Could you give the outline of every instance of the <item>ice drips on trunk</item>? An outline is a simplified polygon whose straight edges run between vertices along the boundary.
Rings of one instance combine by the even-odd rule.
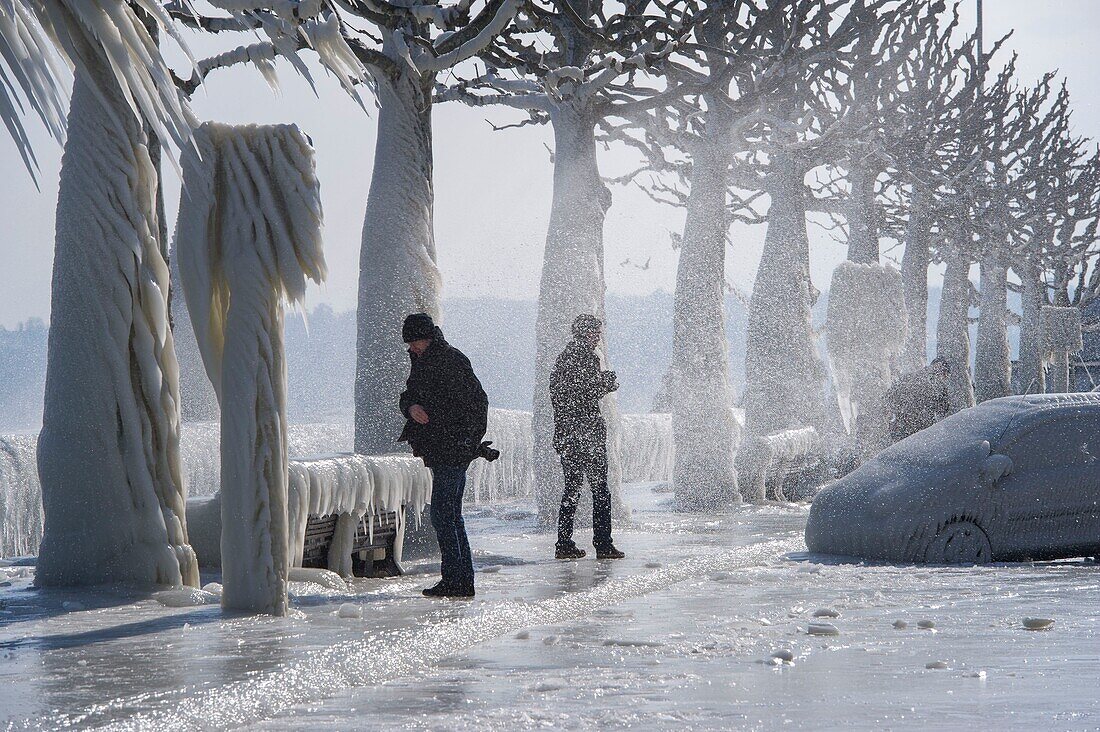
[[[283,339],[284,301],[301,302],[308,278],[320,283],[326,274],[321,241],[322,215],[312,147],[296,126],[234,127],[205,123],[195,134],[197,153],[184,157],[185,192],[181,202],[176,244],[185,295],[201,355],[221,406],[221,491],[223,583],[222,607],[284,616],[288,610],[287,585],[290,561],[288,523],[287,378]]]
[[[728,375],[728,348],[725,335],[725,247],[729,221],[726,206],[727,179],[732,151],[729,139],[703,139],[692,157],[691,189],[678,265],[675,298],[671,382],[674,441],[676,446],[673,479],[677,507],[686,510],[710,510],[741,501],[734,465],[738,429],[732,414],[733,397]],[[711,113],[710,128],[726,131],[730,125],[723,115]]]
[[[554,426],[549,391],[549,380],[557,357],[571,338],[571,324],[578,315],[586,313],[604,317],[603,224],[612,197],[599,175],[594,134],[594,119],[588,111],[564,102],[555,108],[552,117],[555,140],[553,201],[541,275],[536,333],[536,367],[533,403],[533,460],[537,510],[540,523],[550,526],[556,519],[563,488],[561,464],[552,444]],[[621,497],[620,427],[617,400],[613,394],[600,401],[608,429],[609,487],[611,491],[613,514],[620,517],[627,515]],[[591,517],[589,491],[582,491],[577,522]],[[607,360],[601,347],[601,360]]]
[[[77,69],[60,178],[47,372],[42,429],[38,444],[38,466],[42,484],[45,525],[35,581],[41,586],[123,582],[198,585],[198,570],[184,524],[185,489],[180,469],[178,369],[168,319],[169,272],[160,248],[156,215],[156,173],[149,156],[147,136],[103,54],[89,44],[82,49],[83,64]]]
[[[838,396],[850,433],[855,435],[862,450],[869,455],[885,446],[886,424],[883,419],[882,398],[894,378],[894,364],[901,352],[906,337],[907,315],[903,299],[901,277],[897,270],[880,264],[861,264],[849,261],[839,265],[833,272],[827,318],[827,339],[829,355],[836,379]]]
[[[820,431],[825,422],[823,393],[824,369],[817,356],[810,311],[813,297],[810,280],[803,169],[790,161],[776,160],[772,177],[771,200],[764,246],[750,302],[746,349],[745,429],[753,435],[765,435],[796,427],[813,426]]]
[[[1039,268],[1025,261],[1014,266],[1021,276],[1021,314],[1018,363],[1019,375],[1018,383],[1022,394],[1046,393],[1046,372],[1044,356],[1041,352],[1041,343],[1042,337],[1040,321],[1042,307],[1045,303],[1046,298]]]
[[[902,359],[902,370],[907,372],[918,370],[924,366],[927,358],[928,269],[930,264],[928,198],[919,191],[914,191],[910,206],[905,238],[905,246],[901,268],[905,308],[908,316],[908,333]]]
[[[945,270],[937,326],[937,357],[945,359],[951,366],[948,381],[948,390],[952,413],[973,406],[975,402],[973,386],[970,377],[970,359],[969,312],[971,285],[969,279],[970,261],[950,249],[945,256]]]
[[[219,414],[217,398],[205,370],[180,284],[179,264],[173,253],[170,262],[171,293],[170,308],[172,329],[179,369],[181,417],[184,422],[205,422],[218,420]]]
[[[999,256],[989,256],[980,263],[980,278],[979,282],[981,302],[975,357],[975,398],[979,403],[1011,394],[1011,363],[1007,331],[1007,266]]]
[[[355,389],[355,450],[366,455],[407,450],[398,440],[404,422],[396,402],[408,374],[409,363],[399,332],[405,315],[423,311],[439,319],[441,280],[437,267],[433,223],[433,166],[430,98],[434,75],[419,78],[406,70],[395,77],[376,75],[379,107],[377,142],[362,239],[357,320],[358,324]]]

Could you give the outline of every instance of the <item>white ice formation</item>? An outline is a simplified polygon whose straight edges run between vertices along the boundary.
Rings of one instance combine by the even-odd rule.
[[[746,501],[760,502],[766,499],[786,500],[783,490],[783,483],[789,471],[812,463],[821,453],[822,447],[820,438],[814,427],[808,426],[763,436],[750,436],[740,446],[735,458],[742,495]]]
[[[198,345],[221,407],[221,483],[223,608],[285,615],[288,608],[287,587],[290,558],[288,518],[287,376],[283,340],[284,302],[297,303],[304,297],[307,278],[319,283],[326,275],[321,239],[322,213],[312,145],[295,125],[233,127],[205,122],[194,134],[195,150],[184,156],[184,192],[180,207],[176,242],[181,278]]]
[[[420,460],[404,454],[371,456],[347,453],[306,460],[292,461],[290,469],[290,514],[291,562],[297,565],[301,563],[307,517],[311,515],[334,515],[351,517],[350,523],[342,533],[339,523],[330,555],[330,569],[344,576],[351,575],[351,565],[344,566],[342,560],[350,561],[355,527],[365,516],[369,535],[373,537],[374,519],[383,512],[397,512],[397,539],[395,543],[395,561],[400,562],[405,518],[403,507],[408,507],[412,515],[419,517],[431,497],[431,473]]]
[[[345,453],[290,461],[287,499],[288,511],[289,559],[291,567],[301,567],[308,516],[337,516],[341,518],[334,536],[328,569],[342,576],[351,576],[352,543],[357,525],[365,518],[369,537],[373,535],[373,527],[378,516],[386,512],[395,512],[397,517],[397,536],[394,559],[400,563],[405,521],[404,506],[416,521],[431,498],[431,474],[419,459],[403,454],[375,456]],[[222,532],[222,515],[218,508],[220,496],[192,498],[188,503],[188,519],[193,523],[194,545],[203,566],[219,566],[222,560],[221,549],[217,541]]]
[[[48,359],[42,428],[38,443],[38,472],[42,487],[44,530],[35,583],[46,586],[117,582],[151,583],[173,585],[198,583],[197,565],[184,526],[185,491],[180,469],[178,370],[167,318],[169,271],[162,254],[156,205],[157,172],[151,161],[146,123],[162,138],[184,146],[191,128],[169,73],[143,25],[128,4],[114,0],[49,0],[33,7],[55,45],[76,68],[59,188]],[[155,18],[164,19],[158,4],[143,0],[138,4]]]
[[[907,320],[900,273],[891,267],[878,264],[863,264],[845,261],[834,270],[829,297],[827,319],[827,340],[829,356],[836,381],[842,416],[849,431],[857,434],[861,413],[870,416],[893,379],[892,364],[902,352],[907,332]]]
[[[0,557],[35,554],[41,539],[42,519],[39,483],[35,460],[36,436],[32,434],[9,434],[0,437]],[[468,473],[466,501],[479,506],[533,496],[531,413],[511,410],[490,409],[487,436],[503,453],[497,462],[474,461]],[[220,556],[220,517],[211,523],[203,517],[195,520],[196,498],[210,498],[220,489],[219,426],[216,422],[183,423],[179,442],[183,480],[191,497],[187,505],[188,540],[205,566],[211,553],[211,542],[204,532],[213,526],[213,556]],[[622,440],[624,482],[671,482],[673,450],[670,414],[624,414]],[[288,425],[288,455],[298,458],[351,451],[353,439],[352,424],[309,423]],[[220,511],[219,505],[206,503],[201,510]]]

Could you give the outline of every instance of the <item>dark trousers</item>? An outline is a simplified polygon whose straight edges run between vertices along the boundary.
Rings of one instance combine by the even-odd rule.
[[[574,545],[573,536],[575,516],[584,479],[587,477],[593,498],[593,544],[598,551],[612,547],[611,524],[611,498],[608,486],[608,462],[606,444],[568,448],[560,454],[564,475],[564,489],[559,513],[557,546],[565,549]]]
[[[431,508],[431,521],[435,530],[441,554],[441,573],[443,582],[447,587],[464,588],[473,587],[474,575],[471,551],[462,516],[462,503],[466,480],[466,468],[462,466],[439,466],[431,468],[433,477]]]

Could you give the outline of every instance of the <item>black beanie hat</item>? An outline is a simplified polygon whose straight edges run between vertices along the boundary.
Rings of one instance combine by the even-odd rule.
[[[602,321],[598,318],[589,314],[580,314],[574,321],[572,325],[572,332],[574,337],[579,338],[583,338],[596,333],[600,331],[602,327]]]
[[[417,340],[426,339],[430,339],[434,337],[436,328],[431,316],[425,313],[415,313],[407,316],[404,321],[402,328],[402,338],[405,343],[410,343]]]

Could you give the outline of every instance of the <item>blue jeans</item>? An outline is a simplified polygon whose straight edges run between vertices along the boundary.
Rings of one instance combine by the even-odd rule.
[[[461,512],[466,479],[466,466],[438,466],[431,468],[433,478],[431,508],[431,521],[435,530],[441,554],[441,570],[443,585],[455,588],[472,588],[474,583],[474,572],[471,552]]]

